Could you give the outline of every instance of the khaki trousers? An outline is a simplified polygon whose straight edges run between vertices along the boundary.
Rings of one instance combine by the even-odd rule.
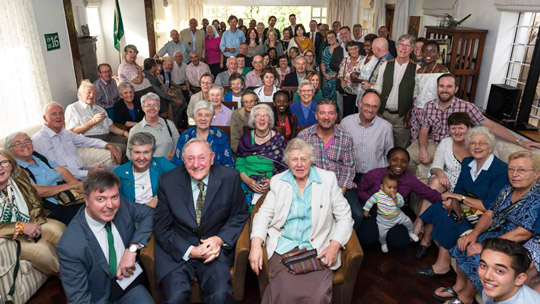
[[[47,275],[59,275],[59,264],[56,249],[58,243],[66,227],[65,225],[58,221],[48,218],[46,223],[41,226],[42,231],[41,238],[37,243],[32,240],[28,241],[24,235],[20,235],[18,238],[21,242],[21,254],[20,259],[29,261],[38,270]]]
[[[399,116],[399,114],[392,114],[386,110],[382,113],[382,117],[393,125],[393,130],[394,146],[399,147],[406,149],[409,145],[410,137],[410,129],[406,128],[402,117]]]
[[[409,151],[410,159],[409,164],[407,170],[412,174],[419,178],[423,182],[427,185],[427,172],[419,172],[418,167],[422,165],[423,166],[429,166],[429,164],[424,165],[420,162],[419,157],[419,144],[417,139],[407,149],[408,153]],[[432,140],[428,138],[427,147],[427,151],[429,156],[432,161],[437,147],[437,144]]]

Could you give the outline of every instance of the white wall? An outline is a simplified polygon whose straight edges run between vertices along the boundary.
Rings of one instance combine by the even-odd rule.
[[[32,2],[37,28],[45,63],[53,100],[65,106],[76,100],[76,81],[67,28],[62,1],[54,0],[32,0]],[[44,36],[47,33],[54,33],[58,32],[60,43],[60,49],[50,51],[46,51],[46,46]]]

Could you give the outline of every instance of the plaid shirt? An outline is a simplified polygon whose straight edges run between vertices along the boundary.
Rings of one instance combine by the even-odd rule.
[[[478,108],[473,103],[454,97],[454,99],[449,107],[443,110],[439,106],[439,99],[433,100],[427,103],[424,108],[424,112],[421,121],[421,127],[428,127],[430,130],[428,137],[433,140],[438,144],[441,140],[449,136],[449,128],[447,124],[447,119],[452,113],[461,112],[465,112],[470,116],[472,125],[475,126],[481,125],[485,120],[485,118]]]
[[[317,135],[317,129],[318,123],[312,126],[305,129],[298,134],[298,137],[312,144],[315,149],[315,166],[326,170],[333,171],[337,177],[339,186],[349,189],[355,189],[356,185],[353,181],[355,174],[355,156],[356,154],[352,136],[339,126],[334,126],[334,135],[333,142],[325,152],[323,140]]]

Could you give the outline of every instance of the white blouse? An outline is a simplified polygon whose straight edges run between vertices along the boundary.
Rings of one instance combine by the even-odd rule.
[[[453,141],[452,137],[447,137],[442,140],[439,144],[436,150],[432,164],[431,169],[436,168],[443,170],[443,171],[449,180],[450,184],[450,188],[449,191],[453,191],[459,177],[461,169],[461,164],[454,155],[452,145],[453,147]]]

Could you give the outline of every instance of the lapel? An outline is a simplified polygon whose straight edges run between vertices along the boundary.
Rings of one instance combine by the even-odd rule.
[[[212,166],[210,171],[210,175],[208,180],[208,184],[206,192],[205,201],[201,217],[203,217],[217,194],[222,182],[221,176],[215,173],[215,168],[216,167]]]
[[[158,180],[159,174],[158,169],[157,162],[155,158],[152,158],[149,170],[150,170],[150,178],[151,182],[152,192],[153,195],[157,195]]]
[[[83,206],[80,211],[77,215],[86,238],[95,257],[99,265],[105,273],[107,277],[112,278],[110,272],[109,265],[97,240],[89,226],[87,221],[85,217],[85,209]]]
[[[315,231],[319,231],[318,227],[319,223],[318,217],[323,203],[322,202],[320,198],[324,195],[322,193],[318,183],[314,181],[313,181],[311,185],[311,189],[312,193],[311,198],[311,214],[312,220],[311,218],[312,225],[310,235],[311,233],[310,238],[312,238],[314,234]],[[310,169],[312,170],[316,170],[314,166]]]
[[[122,209],[124,209],[129,208],[124,204],[129,203],[133,203],[131,202],[121,201],[121,203],[120,207],[113,220],[113,222],[121,237],[125,247],[127,245],[129,241],[127,238],[128,233],[127,232],[126,227],[123,222],[122,217],[123,213]]]
[[[179,199],[183,201],[189,211],[189,215],[192,217],[194,226],[195,227],[197,226],[196,221],[196,217],[192,191],[191,184],[191,180],[189,175],[184,166],[180,172],[180,176],[178,186],[181,189],[177,192],[180,194]]]

